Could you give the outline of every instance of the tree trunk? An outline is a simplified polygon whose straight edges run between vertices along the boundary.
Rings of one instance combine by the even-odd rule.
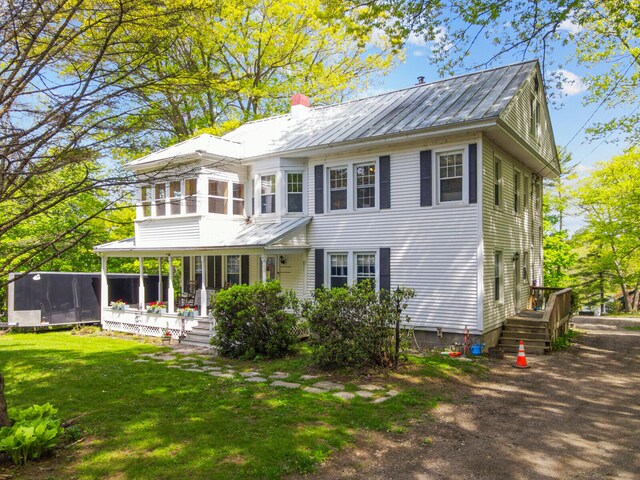
[[[4,378],[2,373],[0,371],[0,427],[7,427],[11,426],[11,421],[8,416],[6,400],[4,394]]]

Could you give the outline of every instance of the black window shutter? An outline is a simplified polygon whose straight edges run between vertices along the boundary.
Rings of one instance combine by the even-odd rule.
[[[315,196],[315,214],[322,214],[324,210],[324,194],[323,190],[324,180],[324,165],[316,165],[314,168],[314,174]]]
[[[206,259],[207,266],[206,271],[206,287],[209,289],[214,288],[215,282],[215,256],[207,256]]]
[[[320,288],[324,283],[324,249],[315,249],[315,289]]]
[[[477,202],[477,144],[473,143],[474,144],[469,144],[469,203],[473,204]]]
[[[420,151],[420,206],[432,206],[432,151],[430,150]]]
[[[391,287],[390,282],[390,248],[380,248],[380,258],[379,262],[380,266],[380,288],[385,290],[390,291]]]
[[[241,258],[241,284],[249,284],[249,255],[242,255]]]
[[[223,288],[223,284],[222,275],[223,275],[222,268],[222,256],[217,255],[214,257],[215,271],[214,284],[214,288],[218,290]]]
[[[391,209],[390,200],[390,156],[379,156],[380,194],[380,209]]]
[[[187,285],[190,280],[190,277],[191,257],[183,257],[183,276],[184,286],[186,290]]]

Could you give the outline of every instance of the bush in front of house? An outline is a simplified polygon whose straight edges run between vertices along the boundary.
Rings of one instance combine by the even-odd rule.
[[[235,285],[227,289],[219,291],[212,300],[212,312],[216,320],[215,335],[210,342],[218,349],[220,354],[227,357],[251,359],[260,356],[272,358],[281,357],[289,353],[298,339],[294,331],[297,321],[296,313],[298,306],[298,300],[293,292],[283,290],[279,282],[273,281],[251,285]]]
[[[34,405],[22,410],[9,410],[9,417],[14,422],[12,426],[0,428],[0,452],[5,452],[17,466],[23,464],[30,460],[35,460],[47,453],[57,444],[64,430],[61,426],[61,422],[57,417],[57,409],[47,403],[43,405]]]
[[[349,367],[389,367],[396,366],[402,348],[401,323],[408,323],[411,319],[402,313],[406,309],[408,300],[416,295],[413,289],[399,288],[391,292],[384,290],[376,292],[371,282],[365,281],[349,287],[328,289],[323,287],[315,291],[313,299],[303,304],[303,315],[308,322],[310,334],[309,338],[316,364],[324,368]]]

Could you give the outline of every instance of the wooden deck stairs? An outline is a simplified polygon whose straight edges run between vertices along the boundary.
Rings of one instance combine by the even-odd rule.
[[[519,313],[506,319],[498,345],[503,349],[505,353],[517,353],[519,346],[520,340],[524,341],[526,354],[548,354],[551,350],[551,340],[548,328],[548,323],[543,320],[543,311],[527,311],[518,312]]]

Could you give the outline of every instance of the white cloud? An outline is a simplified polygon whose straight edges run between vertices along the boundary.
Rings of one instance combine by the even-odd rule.
[[[413,55],[417,57],[425,57],[427,54],[426,50],[422,49],[416,49],[413,51]]]
[[[583,28],[579,25],[568,19],[564,19],[558,26],[558,30],[567,32],[571,34],[575,34],[580,32]]]
[[[555,74],[558,78],[559,83],[561,92],[567,96],[571,96],[576,95],[582,93],[587,90],[586,86],[579,76],[572,72],[564,69],[561,69],[555,72]]]
[[[427,43],[423,37],[417,35],[413,32],[411,32],[407,40],[407,44],[412,45],[419,47],[424,47]]]
[[[447,41],[448,33],[446,29],[442,27],[435,28],[435,33],[434,40],[431,46],[431,50],[434,51],[441,46],[439,45],[443,43],[443,49],[445,52],[451,49],[453,46],[452,42]]]

